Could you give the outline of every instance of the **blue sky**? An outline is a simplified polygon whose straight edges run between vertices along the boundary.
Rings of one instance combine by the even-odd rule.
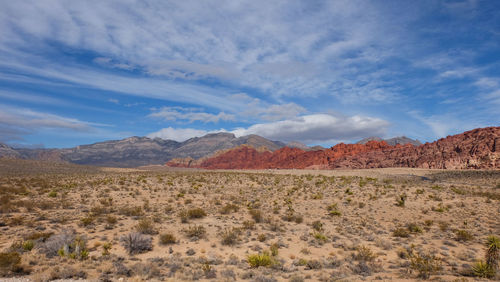
[[[17,146],[65,147],[133,136],[148,136],[181,141],[210,132],[227,131],[238,135],[257,134],[275,140],[327,145],[358,140],[370,136],[389,137],[403,135],[427,142],[474,128],[500,125],[500,0],[398,1],[142,1],[16,1],[0,0],[0,141]]]

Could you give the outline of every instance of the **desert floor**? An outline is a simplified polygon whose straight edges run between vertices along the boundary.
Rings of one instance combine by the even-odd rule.
[[[274,281],[304,281],[413,280],[426,278],[441,281],[467,281],[480,280],[471,268],[485,257],[485,240],[490,235],[500,236],[500,171],[454,171],[411,169],[338,170],[332,171],[278,170],[244,171],[216,171],[172,169],[156,166],[133,169],[100,168],[17,160],[0,160],[0,279],[22,278],[37,281],[57,279],[120,280],[139,281],[143,280]]]

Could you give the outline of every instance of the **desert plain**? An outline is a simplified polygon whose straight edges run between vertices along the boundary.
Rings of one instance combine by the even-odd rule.
[[[491,276],[478,274],[478,267],[485,258],[487,237],[500,235],[500,170],[435,170],[400,168],[345,170],[223,170],[177,169],[160,166],[152,166],[133,169],[96,167],[34,161],[5,159],[0,162],[0,280],[41,281],[64,279],[99,281],[309,281],[411,281],[419,279],[430,279],[436,281],[456,281],[499,280],[498,274]]]

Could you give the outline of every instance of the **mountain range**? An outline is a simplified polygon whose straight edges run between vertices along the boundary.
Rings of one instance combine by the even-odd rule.
[[[284,147],[273,152],[269,151],[260,151],[248,146],[241,146],[199,161],[190,162],[171,160],[166,166],[179,167],[190,167],[214,169],[305,169],[368,168],[402,167],[419,168],[452,169],[500,169],[500,127],[490,127],[477,129],[440,139],[434,142],[415,146],[412,141],[402,145],[398,143],[391,145],[383,140],[365,140],[356,144],[338,144],[328,149],[313,151],[306,151],[299,148]],[[405,140],[401,138],[395,141]]]
[[[68,162],[77,164],[103,166],[122,167],[134,167],[146,165],[163,164],[168,161],[175,158],[190,158],[197,159],[205,157],[218,151],[225,150],[242,145],[248,145],[256,148],[263,147],[273,151],[286,146],[283,142],[270,140],[257,135],[250,135],[238,137],[231,133],[214,133],[199,137],[192,138],[183,142],[179,142],[172,140],[166,140],[158,138],[138,137],[136,136],[120,140],[105,141],[87,145],[82,145],[71,148],[57,149],[40,149],[14,148],[10,147],[5,144],[0,143],[0,157]]]
[[[119,167],[135,167],[139,166],[164,164],[168,162],[171,166],[198,167],[201,163],[228,153],[233,149],[243,151],[254,151],[255,153],[267,155],[279,151],[273,158],[282,160],[281,167],[293,167],[304,168],[310,166],[328,166],[324,161],[317,164],[318,154],[313,152],[330,152],[320,146],[309,147],[299,142],[292,142],[286,143],[279,141],[273,141],[257,135],[250,135],[238,137],[231,133],[214,133],[199,137],[192,138],[182,142],[157,138],[140,137],[136,136],[119,140],[113,140],[78,146],[71,148],[51,149],[13,148],[0,142],[0,157],[41,160],[64,162],[87,165]],[[404,137],[399,137],[383,140],[377,137],[370,137],[351,145],[358,145],[352,152],[364,151],[369,141],[384,142],[384,147],[398,144],[409,144],[416,145],[421,144],[419,141]],[[300,155],[304,152],[309,152],[297,158],[293,165],[283,163],[286,157],[277,155],[285,153]],[[344,153],[335,153],[336,158],[340,155],[348,156]],[[266,166],[261,163],[268,161],[260,160],[262,167]],[[347,150],[352,150],[348,145]],[[251,165],[243,168],[251,168]]]

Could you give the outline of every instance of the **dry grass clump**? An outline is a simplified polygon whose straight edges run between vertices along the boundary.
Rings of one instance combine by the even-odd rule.
[[[163,233],[165,234],[160,234],[159,238],[160,244],[165,245],[171,244],[175,244],[177,241],[176,237],[172,234],[170,233]]]
[[[122,236],[120,239],[121,242],[123,247],[127,250],[130,255],[147,252],[152,250],[152,239],[150,236],[144,235],[138,232],[133,232]]]

